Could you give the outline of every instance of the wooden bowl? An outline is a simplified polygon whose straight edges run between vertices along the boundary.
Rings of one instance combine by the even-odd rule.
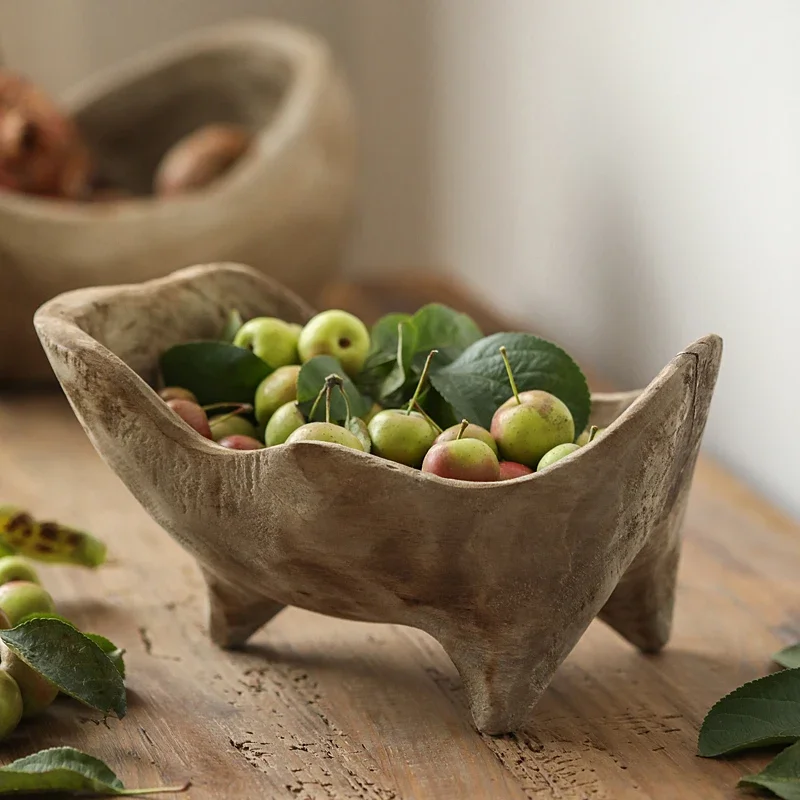
[[[677,355],[643,392],[593,395],[592,422],[609,428],[601,437],[544,472],[501,483],[472,484],[440,478],[337,445],[305,442],[246,452],[229,451],[196,434],[166,407],[152,388],[160,352],[178,342],[215,335],[233,305],[246,316],[268,314],[303,323],[312,312],[298,297],[252,270],[235,264],[193,267],[145,284],[74,291],[50,301],[36,313],[35,326],[58,378],[93,445],[154,519],[196,558],[209,584],[211,637],[222,646],[238,646],[287,604],[342,618],[409,625],[426,631],[443,645],[462,675],[476,727],[491,734],[512,731],[525,723],[559,665],[597,615],[642,651],[657,652],[669,639],[684,510],[721,357],[721,339],[708,335]]]
[[[79,287],[145,281],[204,260],[245,261],[264,273],[279,277],[299,293],[312,296],[339,270],[352,214],[355,174],[355,131],[350,95],[326,45],[303,31],[272,22],[246,21],[195,33],[116,67],[80,86],[67,102],[95,156],[101,176],[134,192],[132,199],[94,203],[63,202],[0,192],[0,379],[30,381],[53,377],[30,325],[35,308],[56,294]],[[171,144],[200,125],[215,121],[239,122],[257,131],[253,147],[227,173],[203,190],[170,199],[147,196],[159,158]]]

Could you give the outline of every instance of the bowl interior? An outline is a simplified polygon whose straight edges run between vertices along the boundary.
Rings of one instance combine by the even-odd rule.
[[[288,57],[262,43],[242,41],[181,56],[121,83],[109,92],[90,101],[75,112],[76,122],[95,156],[99,183],[120,186],[137,195],[149,194],[159,160],[172,144],[204,124],[219,122],[241,124],[254,131],[268,127],[293,84],[293,67]]]

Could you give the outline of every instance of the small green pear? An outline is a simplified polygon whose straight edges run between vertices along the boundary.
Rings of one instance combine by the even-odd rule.
[[[267,447],[285,443],[291,433],[307,423],[296,401],[289,401],[278,408],[270,418],[264,432],[264,440]]]
[[[248,420],[244,417],[238,414],[221,414],[209,418],[209,425],[211,429],[212,438],[216,443],[227,437],[237,435],[247,436],[255,438],[257,435],[256,427]]]
[[[7,556],[0,558],[0,585],[15,581],[23,581],[40,584],[41,582],[36,571],[26,559],[20,556]]]
[[[320,313],[313,317],[303,328],[299,338],[298,347],[299,356],[303,364],[318,355],[330,355],[338,359],[348,376],[354,377],[360,372],[368,354],[370,346],[370,334],[363,322],[353,315],[342,310],[331,309]]]
[[[5,670],[0,669],[0,740],[6,739],[17,727],[22,717],[23,709],[23,702],[19,686],[13,678]]]
[[[582,448],[576,443],[564,443],[554,447],[542,456],[537,466],[537,471],[541,471],[554,464],[569,455]]]
[[[0,585],[0,608],[6,615],[12,627],[17,625],[22,619],[30,614],[38,612],[51,613],[55,612],[55,605],[52,598],[46,590],[38,584],[32,582],[19,580]]]
[[[254,405],[256,418],[259,423],[266,424],[279,407],[297,398],[297,382],[301,366],[292,365],[279,368],[263,380],[256,389]]]
[[[276,318],[268,317],[258,317],[245,322],[234,337],[234,345],[250,350],[263,361],[274,369],[287,365],[298,363],[298,339],[297,326]]]

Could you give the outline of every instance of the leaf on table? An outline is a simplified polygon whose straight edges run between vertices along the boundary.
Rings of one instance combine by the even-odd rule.
[[[434,349],[439,350],[434,364],[431,365],[432,370],[438,370],[457,359],[465,350],[483,337],[481,330],[468,315],[441,304],[433,303],[422,307],[413,316],[411,320],[416,331],[415,361],[420,371],[429,352]]]
[[[215,341],[200,341],[176,345],[161,354],[160,367],[165,385],[182,387],[194,393],[201,405],[224,402],[239,403],[252,403],[256,389],[262,380],[272,372],[271,368],[251,351],[228,343]]]
[[[739,786],[757,787],[767,789],[784,800],[800,800],[800,743],[796,743],[786,749],[772,760],[760,773],[744,777],[739,781]]]
[[[237,309],[232,309],[229,313],[224,327],[220,335],[220,341],[228,343],[233,343],[236,335],[244,323],[244,322],[240,313]]]
[[[297,387],[297,399],[300,409],[310,422],[309,414],[319,393],[324,386],[327,376],[337,373],[343,380],[343,388],[349,400],[351,416],[359,417],[365,415],[371,407],[371,400],[362,396],[345,372],[339,360],[329,355],[320,355],[311,359],[302,366],[298,376]],[[331,395],[331,421],[343,423],[347,417],[346,405],[339,389],[334,389]],[[325,399],[323,395],[314,416],[314,421],[325,421]]]
[[[580,368],[570,356],[555,344],[530,334],[520,333],[498,333],[482,339],[469,347],[453,363],[431,374],[431,381],[435,389],[454,410],[458,418],[464,418],[489,429],[495,410],[513,394],[499,349],[501,345],[505,345],[519,391],[536,389],[546,391],[561,399],[568,407],[573,417],[576,433],[582,431],[588,422],[591,405],[591,399],[586,379]]]
[[[189,783],[175,787],[162,787],[146,789],[126,789],[121,781],[105,763],[96,758],[71,747],[58,747],[43,750],[15,761],[8,765],[0,768],[0,795],[38,795],[56,793],[84,796],[139,796],[149,794],[187,791]]]
[[[83,634],[96,644],[109,659],[115,667],[124,680],[126,673],[124,658],[125,650],[118,647],[108,639],[98,634],[88,633]]]
[[[724,697],[711,708],[702,724],[698,740],[698,755],[705,757],[715,757],[753,748],[792,743],[800,739],[800,669],[789,669],[772,674],[745,684]]]
[[[780,665],[787,668],[800,668],[800,644],[796,644],[783,649],[774,655],[773,660]]]
[[[369,434],[367,425],[364,420],[358,417],[351,417],[346,425],[347,429],[354,434],[361,444],[364,452],[369,453],[371,452],[372,443]]]
[[[33,669],[58,687],[60,691],[105,714],[113,713],[120,719],[126,714],[126,694],[122,676],[118,668],[96,642],[79,631],[70,623],[55,618],[33,618],[9,630],[0,630],[0,637],[7,647]]]

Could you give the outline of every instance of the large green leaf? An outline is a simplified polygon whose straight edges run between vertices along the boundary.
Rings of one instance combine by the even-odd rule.
[[[574,420],[576,433],[582,431],[588,422],[591,405],[591,399],[586,379],[579,367],[567,353],[553,343],[529,334],[519,333],[498,333],[474,343],[450,365],[432,373],[431,381],[435,389],[455,411],[458,418],[464,418],[489,429],[495,410],[513,394],[499,349],[502,344],[506,347],[519,391],[536,389],[546,391],[561,399],[568,407]]]
[[[800,800],[800,743],[796,743],[779,754],[760,773],[744,777],[739,781],[739,786],[757,787],[767,789],[783,800]]]
[[[794,743],[800,738],[800,669],[787,669],[745,684],[721,699],[709,711],[701,727],[698,742],[698,755],[705,757],[714,757],[752,748]]]
[[[297,399],[300,409],[307,418],[318,395],[324,386],[326,377],[334,373],[343,379],[343,387],[350,404],[351,415],[360,417],[366,414],[372,405],[368,398],[363,397],[344,371],[340,362],[332,356],[322,355],[311,359],[303,365],[298,376],[297,389]],[[331,421],[342,422],[346,419],[346,405],[340,391],[336,388],[331,394]],[[323,395],[314,416],[314,421],[325,420],[325,403]]]
[[[463,353],[468,347],[481,339],[483,335],[475,322],[467,315],[441,304],[434,303],[422,307],[414,315],[411,320],[416,331],[416,355],[415,360],[421,368],[429,352],[437,348],[438,353],[432,368],[437,370],[451,363]]]
[[[113,713],[121,719],[126,714],[126,697],[123,679],[114,663],[97,644],[69,623],[55,618],[32,618],[9,630],[0,630],[0,637],[7,647],[32,668],[57,686],[64,693],[106,714]]]
[[[262,380],[272,372],[271,368],[251,351],[228,343],[215,341],[201,341],[176,345],[164,352],[159,362],[165,385],[182,387],[194,393],[202,406],[220,402],[252,403],[256,389]]]
[[[17,760],[0,769],[0,795],[28,795],[65,794],[79,796],[138,796],[150,794],[185,791],[189,786],[188,782],[182,786],[145,789],[126,789],[121,781],[105,763],[98,759],[71,747],[58,747],[44,750]]]

